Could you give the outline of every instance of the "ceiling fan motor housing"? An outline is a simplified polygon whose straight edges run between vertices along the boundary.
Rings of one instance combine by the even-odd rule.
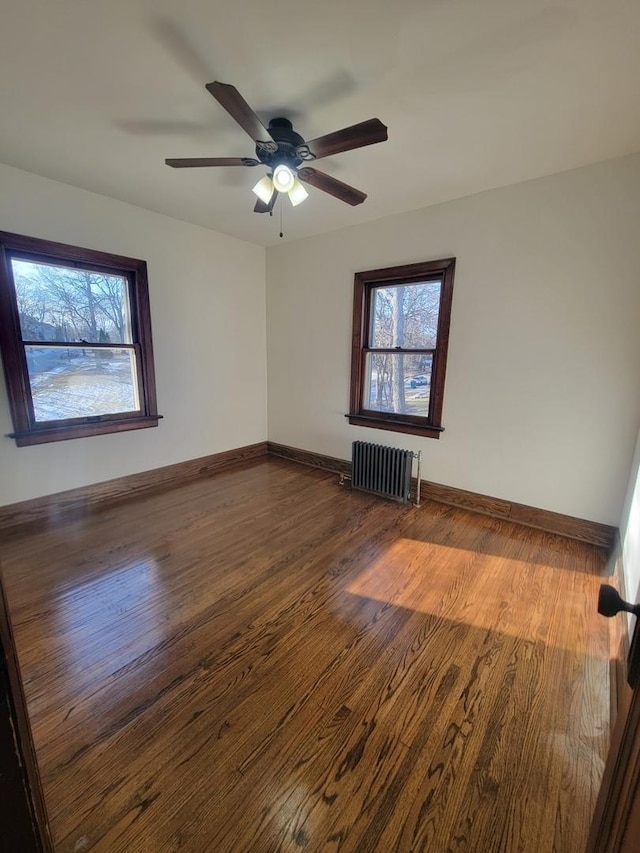
[[[257,141],[256,146],[256,155],[262,164],[274,169],[277,165],[283,164],[294,170],[303,162],[303,158],[297,149],[304,144],[304,139],[294,130],[291,122],[283,117],[277,117],[270,120],[268,130],[274,142],[265,142]]]

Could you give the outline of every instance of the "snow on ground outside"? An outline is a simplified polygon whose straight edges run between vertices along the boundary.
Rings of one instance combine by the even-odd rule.
[[[37,422],[77,417],[90,417],[100,415],[139,410],[137,392],[128,352],[107,357],[91,355],[80,356],[72,361],[61,361],[55,366],[41,372],[30,372],[31,385],[35,416]]]

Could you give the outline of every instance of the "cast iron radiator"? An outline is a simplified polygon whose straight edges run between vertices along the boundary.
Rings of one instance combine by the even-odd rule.
[[[411,494],[411,478],[413,457],[418,455],[410,451],[356,440],[352,445],[352,470],[351,479],[352,487],[367,491],[402,502],[409,502]]]

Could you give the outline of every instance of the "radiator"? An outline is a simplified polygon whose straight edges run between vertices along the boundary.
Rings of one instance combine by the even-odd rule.
[[[411,484],[412,462],[415,454],[411,451],[355,440],[352,445],[352,472],[351,477],[352,487],[367,491],[402,502],[409,502],[411,494]]]

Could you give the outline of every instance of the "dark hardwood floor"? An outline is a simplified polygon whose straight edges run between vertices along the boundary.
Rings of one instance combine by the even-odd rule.
[[[271,458],[47,530],[6,541],[1,555],[56,851],[185,851],[203,853],[294,851],[468,851],[472,853],[579,853],[583,851],[609,739],[608,624],[596,614],[597,587],[606,556],[598,548],[434,503],[409,508],[339,487],[335,476]]]

